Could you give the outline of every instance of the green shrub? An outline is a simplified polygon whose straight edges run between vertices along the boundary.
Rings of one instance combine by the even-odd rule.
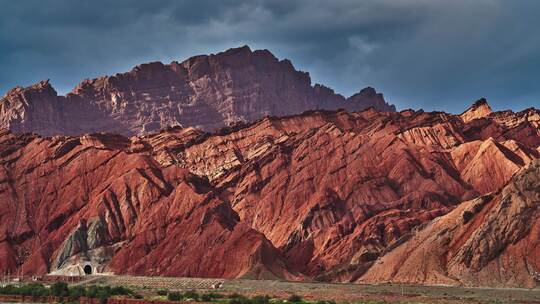
[[[122,295],[130,294],[133,292],[132,291],[123,287],[117,288],[118,287],[112,288],[109,286],[102,286],[90,285],[86,290],[86,296],[91,298],[95,298],[99,299],[100,304],[106,304],[109,298],[113,295]],[[114,290],[114,294],[113,293]]]
[[[133,298],[138,299],[143,299],[143,296],[139,294],[135,293],[133,293],[132,296]]]
[[[44,286],[44,285],[37,283],[30,283],[32,284],[28,284],[17,287],[8,285],[4,291],[5,294],[13,294],[31,296],[37,297],[42,296],[48,296],[50,293],[49,289]]]
[[[217,293],[209,292],[211,293],[207,293],[200,295],[200,296],[199,300],[203,302],[211,302],[217,299],[220,299],[224,296],[218,293]]]
[[[209,302],[213,300],[213,298],[208,294],[203,294],[200,296],[200,300],[203,302]]]
[[[159,289],[158,291],[157,289],[157,294],[161,296],[166,296],[168,294],[168,290],[164,289]]]
[[[16,294],[17,288],[15,286],[11,285],[7,285],[5,286],[0,288],[0,294],[11,295],[12,295]]]
[[[18,287],[13,285],[8,285],[4,287],[0,287],[0,294],[13,295],[21,295],[38,297],[47,296],[51,294],[51,290],[43,285],[39,283],[29,283],[31,284],[22,285]]]
[[[167,299],[170,301],[179,301],[183,299],[183,297],[181,293],[175,292],[169,292],[167,295]]]
[[[32,283],[27,285],[28,290],[30,291],[30,295],[37,297],[44,296],[48,296],[50,293],[49,289],[44,286],[43,284],[37,283]]]
[[[121,286],[116,286],[118,287],[114,287],[110,290],[110,294],[113,295],[132,295],[133,293],[133,291],[125,287]]]
[[[88,286],[86,293],[87,297],[93,298],[97,298],[98,287],[94,285]]]
[[[288,302],[294,303],[298,303],[302,302],[303,298],[299,296],[294,294],[290,296],[289,295]]]
[[[74,287],[69,287],[69,299],[71,300],[75,300],[86,295],[86,288],[85,288],[82,286],[72,286]]]
[[[69,294],[68,284],[60,281],[53,284],[50,289],[51,289],[51,294],[55,296],[60,297],[68,296]]]
[[[251,302],[254,304],[269,304],[271,299],[268,295],[260,296],[260,295],[252,298]]]
[[[47,288],[43,287],[39,287],[37,288],[33,288],[31,291],[31,295],[35,297],[43,297],[51,295],[50,294],[50,290]]]
[[[229,300],[229,304],[248,304],[249,300],[245,298],[241,298],[237,297],[239,298],[234,298]]]
[[[107,287],[98,288],[97,294],[97,298],[99,299],[100,304],[106,304],[111,294],[110,293],[110,288],[106,288],[109,286],[105,286]]]
[[[230,300],[229,299],[229,304],[251,304],[251,300],[244,296],[237,293],[234,293],[228,296]]]
[[[224,297],[222,294],[213,292],[209,292],[211,293],[206,294],[212,298],[210,299],[220,299]]]
[[[183,299],[188,299],[199,300],[199,295],[196,291],[192,290],[188,291],[186,291],[183,296],[185,298]]]
[[[336,304],[336,302],[332,300],[320,300],[315,303],[316,304]],[[361,304],[361,302],[358,303]]]

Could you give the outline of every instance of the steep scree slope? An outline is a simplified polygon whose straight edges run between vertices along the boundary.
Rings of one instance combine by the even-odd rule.
[[[535,286],[540,279],[540,160],[535,160],[518,174],[501,190],[463,203],[451,212],[431,222],[424,228],[413,233],[407,241],[378,260],[361,279],[362,282],[379,282],[383,281],[415,283],[441,283],[492,286],[501,286],[508,285],[526,287]]]

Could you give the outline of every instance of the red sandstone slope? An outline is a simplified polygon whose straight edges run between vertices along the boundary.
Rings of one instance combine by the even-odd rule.
[[[214,137],[179,154],[179,161],[195,172],[209,176],[222,190],[242,218],[257,230],[262,232],[304,272],[317,277],[344,280],[357,276],[386,248],[415,226],[447,212],[455,203],[499,188],[507,182],[513,173],[529,160],[499,145],[489,145],[494,140],[487,138],[483,147],[462,147],[470,139],[460,131],[466,127],[457,117],[440,113],[379,113],[366,111],[358,114],[338,113],[309,115],[301,120],[297,117],[264,120],[259,124],[224,137]],[[501,166],[483,166],[484,180],[470,180],[470,171],[476,164],[476,158],[460,160],[463,170],[457,169],[458,163],[452,156],[452,151],[461,149],[474,156],[486,153],[493,156],[492,162]],[[225,174],[220,168],[239,166],[241,170],[228,170]],[[309,128],[298,128],[305,123],[309,124]],[[531,151],[524,146],[522,150]]]
[[[381,257],[406,240],[413,229],[453,210],[457,204],[502,188],[517,170],[539,156],[540,134],[538,110],[532,109],[517,113],[498,112],[470,120],[444,113],[407,110],[399,113],[378,112],[371,109],[359,113],[316,111],[280,118],[269,118],[247,125],[238,125],[210,135],[195,129],[172,128],[146,136],[127,138],[108,134],[50,138],[4,133],[0,142],[0,160],[3,170],[0,187],[0,268],[41,273],[52,272],[65,273],[89,262],[100,271],[120,273],[200,276],[310,278],[338,281],[358,280]],[[501,284],[512,285],[514,281],[501,279]]]
[[[0,268],[15,273],[16,269],[29,273],[47,273],[83,261],[90,261],[94,266],[108,266],[98,271],[112,271],[120,273],[132,273],[230,277],[249,275],[257,278],[270,277],[295,278],[289,272],[279,253],[263,235],[239,222],[238,216],[227,204],[216,197],[207,181],[178,167],[163,167],[147,155],[121,151],[122,143],[112,135],[44,139],[34,136],[16,136],[4,132],[1,137],[2,163],[0,199],[0,249]]]
[[[43,135],[76,135],[103,131],[127,135],[144,134],[157,131],[168,126],[198,127],[207,130],[214,130],[237,121],[251,122],[269,115],[279,116],[302,113],[307,110],[322,109],[334,110],[340,108],[355,112],[371,106],[384,111],[395,111],[395,107],[385,103],[383,96],[371,88],[367,88],[347,99],[330,89],[318,84],[312,86],[309,74],[295,70],[289,60],[279,60],[266,50],[252,51],[246,46],[214,55],[193,57],[181,62],[173,62],[168,65],[157,62],[139,65],[130,72],[83,81],[69,94],[59,97],[47,80],[26,88],[16,88],[8,92],[0,101],[0,127],[19,132],[33,132]]]
[[[496,286],[510,285],[524,287],[537,286],[540,276],[540,161],[536,160],[518,174],[501,191],[465,202],[449,213],[431,222],[424,228],[413,233],[406,242],[388,253],[378,260],[361,279],[362,282],[379,282],[383,281],[417,283],[439,283]]]

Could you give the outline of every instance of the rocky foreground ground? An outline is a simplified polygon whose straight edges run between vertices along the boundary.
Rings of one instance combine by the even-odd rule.
[[[189,303],[194,304],[321,304],[381,304],[385,303],[418,304],[422,303],[455,304],[473,303],[478,304],[491,304],[512,303],[527,304],[540,303],[540,289],[473,288],[450,286],[387,284],[337,284],[306,282],[292,282],[273,280],[215,279],[167,277],[117,276],[99,275],[72,278],[71,283],[67,285],[56,278],[47,277],[47,281],[42,284],[34,282],[0,287],[0,303],[5,302],[43,303],[74,302],[89,304],[161,304]]]
[[[525,304],[540,303],[540,289],[473,288],[449,286],[393,284],[333,284],[316,282],[291,282],[279,281],[234,279],[228,280],[185,278],[169,278],[121,276],[107,276],[95,279],[90,279],[91,282],[116,286],[127,286],[136,290],[147,290],[147,295],[152,295],[161,290],[184,292],[193,290],[201,294],[208,293],[219,293],[227,295],[238,294],[251,297],[267,295],[274,298],[287,299],[294,295],[298,295],[304,300],[321,304],[334,304],[330,302],[322,303],[322,301],[333,301],[339,303],[364,303],[371,304],[394,303],[430,303],[447,304],[470,303],[516,303]],[[212,287],[220,284],[218,290]],[[141,288],[146,285],[146,289]]]

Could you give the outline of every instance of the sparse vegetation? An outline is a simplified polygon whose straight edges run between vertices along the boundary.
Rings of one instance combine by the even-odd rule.
[[[336,302],[334,301],[328,301],[320,300],[315,303],[317,304],[336,304]]]
[[[213,300],[211,296],[208,294],[203,294],[200,296],[200,300],[203,302],[211,302]]]
[[[157,291],[157,293],[160,297],[166,295],[169,301],[188,301],[209,302],[213,302],[219,299],[223,299],[225,297],[218,293],[206,293],[200,294],[195,291],[191,290],[184,293],[175,292],[171,292],[162,289]],[[240,294],[236,296],[241,297]]]
[[[211,292],[207,294],[210,298],[214,300],[219,299],[225,298],[224,297],[223,295],[218,293]]]
[[[270,303],[271,297],[267,295],[263,295],[265,296],[256,296],[251,299],[251,302],[254,304],[266,304]]]
[[[193,300],[198,301],[200,296],[196,291],[192,290],[188,291],[186,291],[183,296],[185,300]]]
[[[33,284],[29,284],[20,286],[8,285],[4,287],[0,287],[0,294],[9,295],[15,295],[36,296],[34,297],[43,296],[47,296],[51,294],[51,290],[43,285],[41,284],[31,283]]]
[[[143,297],[130,288],[119,286],[114,287],[101,285],[77,286],[69,286],[63,282],[58,282],[50,286],[48,286],[38,283],[7,285],[0,288],[0,294],[9,295],[19,295],[37,297],[56,296],[60,297],[59,302],[66,303],[77,303],[81,297],[87,297],[97,299],[100,304],[106,304],[111,297],[128,297],[138,299],[142,299]],[[157,300],[162,301],[167,300],[172,302],[191,301],[192,303],[203,302],[219,304],[336,304],[336,302],[331,300],[306,300],[301,296],[294,293],[285,298],[277,296],[261,295],[247,296],[239,293],[225,294],[217,292],[206,292],[202,293],[195,290],[181,292],[164,289],[154,289],[150,296],[145,288],[145,295],[148,295],[148,301]],[[359,300],[349,303],[354,304],[375,304],[390,303],[411,304],[414,302],[385,302],[378,299],[376,300]],[[477,303],[502,304],[505,300],[495,300],[487,298]],[[337,302],[340,304],[348,304],[348,302]]]
[[[167,295],[167,299],[170,301],[178,301],[183,300],[183,295],[181,293],[175,292],[169,292]]]
[[[226,304],[268,304],[272,303],[279,304],[284,304],[285,302],[281,300],[273,301],[271,302],[272,298],[267,295],[261,295],[255,296],[251,298],[235,293],[225,296],[222,294],[213,292],[200,294],[194,291],[188,291],[182,294],[178,292],[167,292],[167,299],[170,301],[186,301],[209,302],[216,302]],[[158,290],[157,295],[164,296],[164,290]]]
[[[54,296],[62,297],[67,296],[69,295],[69,291],[68,284],[64,282],[55,282],[50,288],[51,294]]]
[[[157,294],[161,296],[167,296],[169,291],[166,289],[159,289],[158,291],[157,289]]]
[[[249,299],[245,297],[238,297],[229,300],[229,304],[251,304]]]
[[[81,297],[99,298],[100,303],[106,303],[108,298],[112,296],[126,296],[134,298],[143,298],[130,289],[123,287],[98,286],[92,285],[87,287],[79,286],[68,286],[68,284],[64,282],[57,282],[49,287],[47,287],[42,284],[35,283],[20,285],[21,286],[8,285],[4,287],[0,287],[0,294],[7,295],[18,295],[39,297],[50,296],[50,295],[62,298],[67,298],[72,302],[76,301]]]
[[[81,297],[86,296],[86,288],[82,286],[74,286],[70,288],[69,289],[69,299],[72,301],[74,301],[80,298]]]
[[[301,303],[302,301],[302,297],[301,297],[297,295],[294,294],[290,296],[289,297],[287,300],[288,302],[295,303]]]

